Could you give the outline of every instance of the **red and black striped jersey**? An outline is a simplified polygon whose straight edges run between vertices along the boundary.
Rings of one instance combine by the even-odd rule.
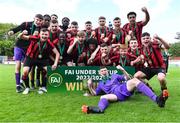
[[[27,50],[26,55],[33,59],[37,59],[39,54],[43,55],[42,56],[42,59],[48,59],[49,57],[49,53],[51,53],[50,50],[51,52],[53,48],[54,48],[56,47],[52,44],[54,43],[51,43],[49,39],[45,42],[40,42],[40,38],[36,36],[30,36],[29,40],[30,42],[30,44]]]
[[[104,38],[107,37],[109,38],[110,32],[109,33],[109,28],[105,26],[105,27],[100,28],[102,27],[100,27],[96,28],[95,31],[95,36],[98,41],[98,43],[99,45],[103,43],[103,40],[101,38],[102,33],[104,36]]]
[[[142,45],[141,40],[141,38],[143,27],[142,21],[138,22],[136,22],[135,25],[131,26],[130,23],[125,24],[123,27],[123,28],[126,32],[128,34],[130,30],[132,31],[138,42],[138,45],[141,46]]]
[[[145,62],[147,62],[149,67],[154,68],[165,68],[165,63],[164,63],[162,55],[161,50],[159,43],[155,42],[153,42],[148,48],[144,49],[143,50],[143,54],[145,58]]]
[[[125,44],[125,41],[126,31],[124,31],[124,29],[117,30],[113,29],[113,30],[110,34],[110,36],[109,36],[112,44]],[[117,35],[116,36],[113,40],[113,34]]]

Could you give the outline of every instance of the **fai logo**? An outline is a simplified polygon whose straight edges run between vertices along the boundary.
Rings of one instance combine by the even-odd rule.
[[[49,84],[54,87],[59,87],[61,84],[63,80],[62,76],[61,75],[57,73],[54,73],[50,75],[49,78]]]

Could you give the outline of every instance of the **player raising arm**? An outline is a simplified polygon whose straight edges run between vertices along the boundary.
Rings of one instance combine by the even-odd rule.
[[[18,36],[24,40],[28,40],[30,41],[30,45],[28,48],[26,55],[25,62],[24,60],[23,73],[22,80],[25,82],[26,88],[23,93],[24,94],[28,94],[30,90],[29,85],[29,80],[28,75],[30,70],[33,65],[36,66],[37,66],[42,69],[42,77],[43,79],[42,84],[42,88],[39,88],[39,93],[47,92],[46,87],[46,77],[48,61],[49,54],[50,50],[56,55],[55,58],[54,64],[52,66],[53,71],[55,69],[56,69],[58,63],[59,57],[60,56],[59,53],[55,47],[50,41],[48,38],[49,37],[49,33],[47,28],[43,28],[40,30],[40,34],[39,37],[35,36],[27,36],[23,34],[26,34],[26,31],[24,31]]]

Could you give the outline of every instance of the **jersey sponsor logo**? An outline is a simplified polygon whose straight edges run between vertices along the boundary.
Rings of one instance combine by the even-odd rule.
[[[54,73],[50,75],[49,78],[49,84],[53,87],[58,87],[62,84],[63,80],[63,78],[61,74],[58,73]]]

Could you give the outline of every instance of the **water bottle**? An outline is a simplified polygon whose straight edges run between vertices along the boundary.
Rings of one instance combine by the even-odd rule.
[[[113,29],[113,26],[110,20],[109,22],[109,26],[108,24],[109,28],[110,33]]]

